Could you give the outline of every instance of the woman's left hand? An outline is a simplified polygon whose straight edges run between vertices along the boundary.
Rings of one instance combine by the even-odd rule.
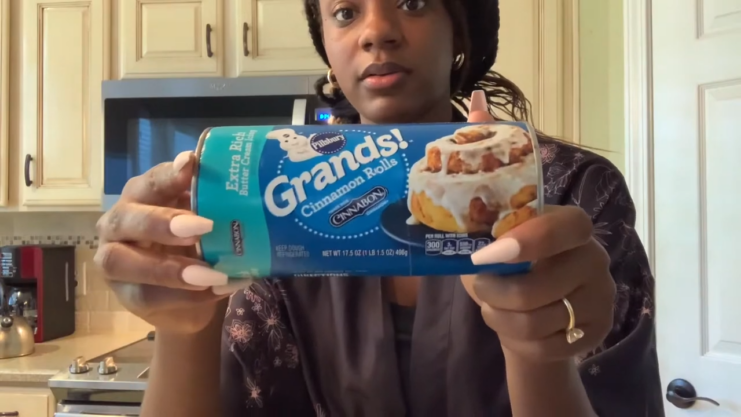
[[[592,236],[592,220],[581,208],[574,206],[546,206],[543,214],[516,227],[488,246],[474,253],[471,257],[475,264],[511,263],[528,261],[535,262],[531,271],[522,275],[502,277],[487,275],[462,275],[462,282],[468,293],[481,307],[482,316],[487,325],[497,332],[506,355],[513,354],[532,361],[545,362],[563,360],[591,350],[600,345],[612,327],[615,285],[609,269],[610,260],[606,251]],[[481,112],[481,99],[474,94],[469,118],[470,122],[485,122],[489,116],[485,106]],[[576,333],[583,332],[582,337],[572,343],[567,342],[567,329],[571,317],[564,299],[573,307]]]

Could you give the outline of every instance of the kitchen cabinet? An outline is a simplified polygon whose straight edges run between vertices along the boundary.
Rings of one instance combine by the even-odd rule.
[[[132,1],[115,0],[117,5],[114,18],[113,46],[115,50],[116,78],[238,77],[242,76],[323,73],[326,67],[314,50],[305,19],[302,2],[298,0],[143,0]]]
[[[21,18],[22,28],[20,32],[24,47],[18,72],[22,80],[22,90],[19,98],[22,111],[20,122],[20,156],[18,175],[20,203],[24,207],[43,206],[77,206],[100,205],[102,193],[102,170],[103,156],[101,84],[108,70],[106,45],[109,13],[106,0],[23,0]]]
[[[236,0],[232,34],[230,39],[236,41],[231,57],[235,58],[237,76],[260,75],[264,74],[321,73],[328,69],[316,52],[308,28],[302,1],[296,0]]]
[[[10,160],[9,153],[9,140],[8,136],[9,128],[9,61],[10,39],[9,23],[10,21],[10,0],[0,0],[0,207],[7,205],[9,193],[8,185],[9,170],[8,168]]]
[[[42,389],[0,388],[0,415],[14,415],[18,417],[52,417],[54,412],[54,401],[50,391]],[[18,414],[9,414],[14,412]]]
[[[103,144],[101,82],[112,75],[116,78],[238,77],[271,74],[324,74],[326,68],[314,50],[303,13],[303,2],[296,0],[0,0],[0,206],[12,205],[1,210],[29,210],[79,211],[100,209],[103,172]],[[578,0],[501,0],[502,23],[499,57],[494,68],[515,82],[532,102],[535,126],[551,134],[578,142],[579,111]]]
[[[224,32],[223,25],[222,0],[118,0],[118,38],[120,78],[189,77],[222,77],[224,49],[222,41]]]

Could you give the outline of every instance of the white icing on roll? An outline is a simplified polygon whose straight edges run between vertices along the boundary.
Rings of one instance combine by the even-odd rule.
[[[449,211],[460,227],[465,228],[467,224],[466,220],[469,216],[469,207],[472,200],[478,197],[489,207],[497,209],[503,215],[512,210],[510,203],[511,197],[519,192],[525,186],[538,184],[534,164],[534,155],[530,154],[524,158],[523,162],[500,168],[493,172],[482,172],[474,174],[457,174],[443,175],[426,170],[426,157],[413,165],[410,174],[408,204],[411,213],[411,194],[424,192],[433,203]],[[412,215],[412,219],[407,220],[407,224],[419,224],[418,220]]]
[[[476,130],[485,130],[489,132],[486,138],[478,141],[461,144],[456,142],[455,134],[438,139],[426,145],[426,152],[429,156],[430,149],[436,148],[440,151],[443,175],[448,173],[448,163],[452,154],[457,152],[460,159],[470,166],[478,169],[482,166],[484,155],[491,154],[506,165],[510,163],[510,154],[512,149],[527,146],[531,141],[524,130],[516,126],[508,125],[477,125],[460,129],[455,133]]]
[[[509,165],[510,153],[513,148],[519,148],[530,144],[530,140],[525,131],[519,127],[507,125],[479,125],[458,130],[487,128],[492,132],[496,131],[496,135],[474,142],[462,144],[455,143],[454,136],[445,137],[427,144],[426,151],[428,155],[431,148],[435,147],[439,149],[443,169],[437,173],[427,170],[427,156],[416,162],[410,170],[408,204],[411,213],[411,195],[424,192],[434,204],[447,210],[455,219],[459,227],[466,229],[468,223],[470,202],[479,197],[488,208],[498,211],[500,220],[514,209],[510,205],[510,199],[524,187],[538,184],[535,156],[531,153],[525,156],[521,162]],[[507,165],[490,172],[464,173],[448,173],[448,161],[454,152],[470,167],[482,168],[484,155],[491,154]],[[410,225],[420,224],[413,214],[406,222]]]
[[[420,221],[413,215],[412,215],[406,220],[406,224],[409,225],[419,225],[420,223]],[[411,193],[408,197],[408,204],[410,212],[411,212],[411,204],[410,206]]]

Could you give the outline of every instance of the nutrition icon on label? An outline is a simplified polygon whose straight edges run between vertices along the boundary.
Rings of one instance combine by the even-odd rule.
[[[482,248],[490,244],[491,240],[486,238],[473,239],[471,238],[459,238],[436,239],[434,238],[427,238],[425,242],[425,254],[428,256],[445,255],[449,256],[456,255],[470,255],[477,250]]]
[[[487,238],[480,238],[475,240],[474,247],[474,251],[476,251],[486,246],[488,246],[491,242],[491,240]]]
[[[447,239],[443,241],[443,245],[442,254],[450,256],[451,255],[456,255],[457,253],[457,246],[458,241],[453,239]]]
[[[471,255],[473,252],[473,245],[474,241],[471,239],[466,238],[464,239],[460,239],[458,242],[458,249],[457,253],[460,255]]]
[[[425,251],[426,255],[432,256],[439,255],[442,250],[442,240],[436,239],[427,239],[425,242]]]

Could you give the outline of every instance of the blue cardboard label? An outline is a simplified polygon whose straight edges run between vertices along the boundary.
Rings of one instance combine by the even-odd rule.
[[[467,124],[291,126],[216,127],[205,132],[196,151],[199,160],[192,196],[194,212],[214,221],[214,230],[201,238],[200,250],[204,260],[231,277],[282,277],[328,275],[355,276],[404,275],[445,275],[468,274],[484,271],[504,275],[528,271],[530,263],[474,266],[469,255],[542,210],[542,179],[537,141],[529,125],[517,122],[501,122],[489,124]]]

